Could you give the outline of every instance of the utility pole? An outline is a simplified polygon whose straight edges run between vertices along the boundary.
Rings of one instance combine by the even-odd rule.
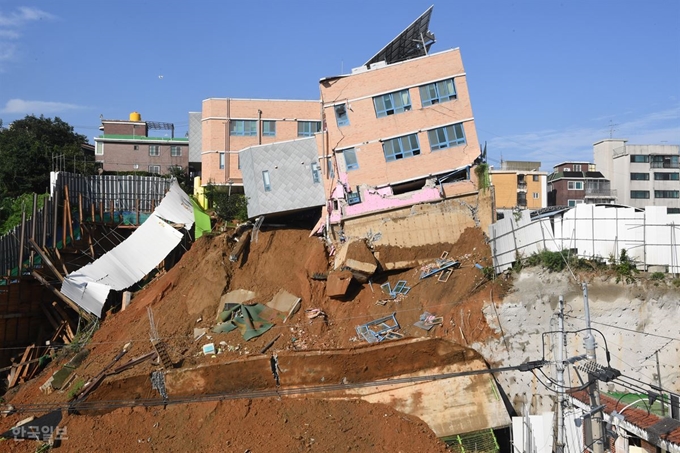
[[[663,392],[661,390],[662,388],[660,368],[659,360],[659,356],[658,355],[659,351],[658,349],[655,353],[656,359],[657,375],[658,385],[660,390],[660,394],[661,412],[662,417],[665,417],[665,408]]]
[[[557,439],[555,449],[555,453],[563,453],[565,444],[564,439],[564,369],[565,371],[564,350],[566,345],[566,341],[564,333],[564,301],[563,296],[559,296],[559,309],[558,316],[559,338],[557,344],[557,348],[556,367],[557,371],[556,382],[558,398],[557,417]]]
[[[584,344],[586,351],[586,355],[588,360],[596,364],[596,346],[595,339],[592,333],[589,308],[587,284],[583,281],[582,285],[587,334],[584,340]],[[592,449],[593,453],[604,453],[604,445],[605,441],[603,425],[603,414],[601,409],[596,411],[592,414],[591,423],[593,442]],[[600,407],[599,380],[592,372],[588,372],[588,378],[589,383],[588,390],[591,409]]]

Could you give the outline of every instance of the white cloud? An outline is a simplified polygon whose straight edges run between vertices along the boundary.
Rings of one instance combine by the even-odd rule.
[[[488,141],[489,156],[495,159],[502,155],[504,160],[517,160],[540,161],[544,170],[549,170],[557,163],[568,160],[580,160],[593,162],[592,144],[611,135],[608,127],[603,128],[600,121],[592,120],[585,125],[559,130],[543,130],[505,136],[496,136]],[[612,137],[627,139],[629,144],[680,144],[680,106],[650,113],[624,121],[614,118]],[[480,129],[482,136],[487,132]],[[597,122],[598,126],[588,126]]]
[[[8,13],[0,11],[0,64],[12,60],[16,54],[17,45],[14,43],[20,39],[22,29],[30,22],[42,20],[51,20],[56,18],[56,16],[34,7],[19,7],[14,12]]]
[[[5,28],[18,28],[29,22],[44,19],[53,19],[56,17],[51,14],[34,7],[19,7],[17,10],[11,13],[7,14],[0,12],[0,27]]]
[[[81,109],[86,107],[73,104],[57,102],[41,101],[31,101],[19,99],[10,99],[6,104],[4,108],[0,111],[1,113],[24,114],[46,114],[57,113],[69,110]]]

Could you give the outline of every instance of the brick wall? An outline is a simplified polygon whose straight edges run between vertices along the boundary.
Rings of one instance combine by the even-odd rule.
[[[292,140],[298,138],[298,121],[320,121],[320,101],[278,100],[256,99],[207,99],[203,101],[202,114],[202,171],[204,184],[211,180],[217,184],[224,184],[229,178],[237,184],[242,182],[242,175],[238,168],[238,157],[236,153],[230,154],[228,159],[225,163],[225,169],[219,169],[219,157],[216,151],[222,152],[226,150],[236,152],[247,147],[276,142]],[[276,136],[243,136],[229,135],[229,120],[257,120],[260,114],[258,110],[262,111],[261,116],[262,121],[276,121]]]
[[[439,173],[471,163],[479,154],[479,147],[465,75],[459,49],[444,52],[336,79],[321,81],[321,91],[328,131],[328,146],[335,151],[350,147],[355,147],[359,168],[348,172],[346,176],[351,187],[361,184],[378,185]],[[417,134],[420,147],[420,155],[389,162],[385,160],[381,140],[413,133]],[[427,130],[463,121],[466,144],[434,151],[430,150]],[[408,89],[411,102],[411,110],[379,118],[376,117],[373,96]],[[453,77],[457,95],[456,99],[429,106],[423,107],[418,86]],[[346,106],[350,125],[338,127],[333,104],[345,102]],[[344,160],[339,165],[341,171],[345,171]]]

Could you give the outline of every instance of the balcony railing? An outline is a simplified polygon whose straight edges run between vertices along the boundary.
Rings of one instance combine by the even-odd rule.
[[[525,182],[518,182],[517,185],[517,189],[520,190],[526,191],[527,189],[527,183]]]
[[[585,194],[586,197],[610,198],[617,198],[617,193],[616,189],[605,188],[595,187],[586,187]]]
[[[680,163],[676,162],[670,162],[667,161],[663,162],[651,162],[650,165],[651,168],[680,168]]]

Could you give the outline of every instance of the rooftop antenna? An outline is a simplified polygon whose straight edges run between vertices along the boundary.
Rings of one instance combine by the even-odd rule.
[[[616,129],[614,127],[619,125],[620,124],[615,124],[611,119],[609,122],[610,135],[610,139],[614,138],[613,137],[613,133]]]

